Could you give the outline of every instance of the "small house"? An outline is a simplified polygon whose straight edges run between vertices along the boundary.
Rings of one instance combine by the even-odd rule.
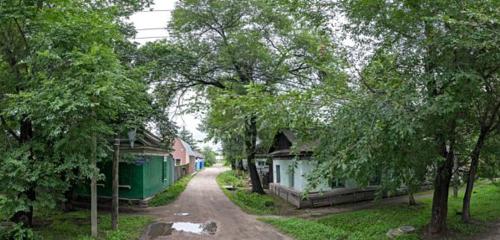
[[[327,206],[344,203],[361,201],[374,199],[378,186],[372,186],[360,188],[354,180],[333,178],[334,179],[326,179],[314,189],[306,189],[308,186],[307,176],[315,169],[315,161],[313,155],[316,143],[299,143],[295,134],[289,130],[282,130],[275,135],[272,145],[267,153],[272,159],[272,167],[270,170],[272,178],[269,188],[272,193],[284,199],[299,208]],[[306,195],[305,190],[309,190]]]
[[[174,141],[173,146],[173,150],[172,154],[175,161],[175,165],[177,166],[181,166],[182,172],[179,174],[183,175],[181,176],[176,177],[179,178],[187,174],[191,174],[195,172],[196,159],[196,155],[195,152],[189,144],[183,140],[179,138],[175,138]]]
[[[121,137],[119,140],[119,151],[120,155],[119,168],[119,198],[122,200],[139,200],[142,202],[146,201],[158,193],[163,191],[174,182],[174,162],[169,150],[162,142],[160,138],[147,130],[141,130],[134,134],[136,139],[131,139],[127,137]],[[98,182],[98,197],[104,199],[111,198],[112,192],[112,155],[110,155],[110,160],[99,164],[100,173],[104,175],[104,179]],[[90,188],[86,185],[77,188],[78,195],[83,197],[90,196]]]

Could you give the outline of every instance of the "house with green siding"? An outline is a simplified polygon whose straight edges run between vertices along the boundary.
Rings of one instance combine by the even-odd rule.
[[[120,154],[119,173],[119,198],[122,200],[138,200],[141,202],[146,202],[157,193],[161,192],[174,183],[174,170],[175,164],[168,147],[163,145],[161,139],[150,132],[146,130],[141,130],[136,133],[134,137],[120,138],[120,143],[119,150]],[[99,165],[100,173],[104,175],[104,179],[98,182],[98,198],[111,198],[112,190],[112,183],[111,170],[112,162],[111,159]],[[90,187],[86,187],[81,186],[78,192],[79,196],[85,197],[90,195]]]

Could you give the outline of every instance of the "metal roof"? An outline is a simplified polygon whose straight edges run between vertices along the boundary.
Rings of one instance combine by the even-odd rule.
[[[196,156],[195,152],[194,151],[190,145],[186,142],[180,138],[178,138],[188,154],[188,155],[192,156]]]

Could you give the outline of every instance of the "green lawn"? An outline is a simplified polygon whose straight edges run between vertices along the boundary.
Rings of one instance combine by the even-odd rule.
[[[278,214],[281,208],[282,208],[284,203],[279,199],[274,196],[257,194],[258,193],[251,193],[248,189],[247,179],[246,175],[239,175],[235,173],[237,172],[231,170],[222,173],[218,175],[216,179],[218,184],[225,194],[231,201],[237,205],[244,211],[251,214],[262,215]],[[234,191],[229,191],[223,187],[228,185],[233,186],[237,189]]]
[[[418,229],[416,234],[406,236],[398,239],[420,239],[419,235],[422,231],[424,226],[429,222],[430,216],[431,199],[422,199],[420,205],[415,207],[410,207],[405,204],[401,204],[351,212],[335,214],[316,220],[308,220],[296,218],[265,218],[261,220],[271,224],[283,232],[293,237],[298,240],[329,239],[347,239],[351,240],[358,239],[386,239],[385,233],[391,228],[395,228],[404,225],[412,225]],[[475,220],[484,221],[495,221],[500,220],[500,187],[490,184],[480,183],[475,189],[472,204],[472,215]],[[462,202],[462,197],[456,198],[450,197],[448,222],[450,228],[454,234],[455,238],[472,235],[486,229],[480,225],[469,225],[461,223],[460,216],[455,214],[461,210]]]
[[[86,210],[67,213],[59,212],[36,217],[36,222],[38,222],[38,226],[34,228],[36,234],[46,240],[57,240],[61,239],[68,240],[81,240],[92,239],[90,236],[91,231],[90,220],[90,211]],[[110,213],[99,213],[98,217],[99,227],[99,239],[112,240],[119,240],[138,239],[147,225],[153,221],[153,217],[145,216],[124,214],[120,214],[119,219],[119,231],[111,231],[111,222]]]
[[[169,187],[164,191],[158,194],[149,202],[149,206],[154,207],[165,205],[166,205],[174,201],[185,189],[190,180],[192,179],[193,175],[187,175],[176,182],[171,186]]]

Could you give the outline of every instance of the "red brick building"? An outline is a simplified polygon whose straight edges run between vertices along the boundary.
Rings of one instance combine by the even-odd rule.
[[[176,166],[185,165],[189,165],[188,168],[188,173],[193,173],[195,170],[195,164],[196,154],[188,143],[179,138],[175,138],[173,146],[174,152],[172,153],[175,163]]]

